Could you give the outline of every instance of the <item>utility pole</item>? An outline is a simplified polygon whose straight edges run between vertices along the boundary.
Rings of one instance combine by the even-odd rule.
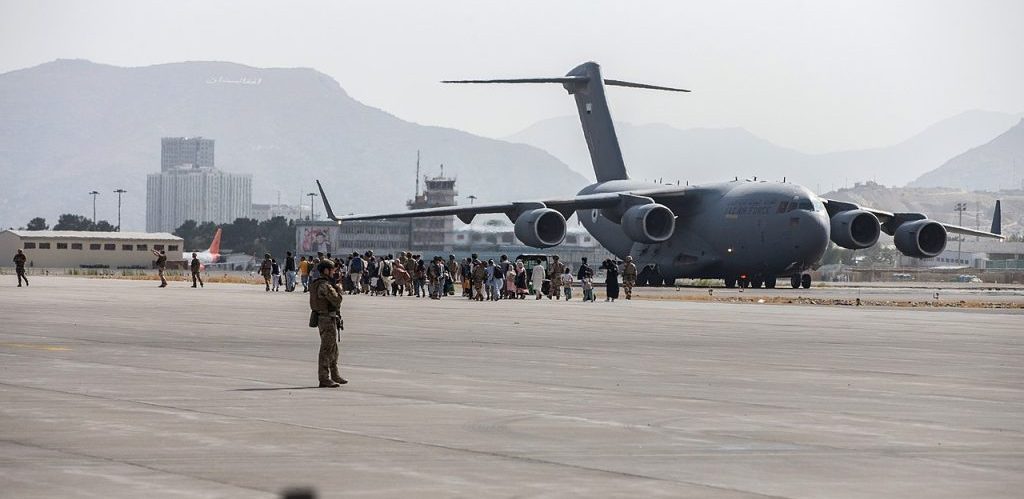
[[[467,197],[470,201],[471,205],[473,205],[474,201],[478,198],[474,195],[470,195]]]
[[[419,192],[420,170],[420,152],[421,151],[417,150],[416,173],[416,184],[414,197],[414,201],[418,196]]]
[[[94,226],[96,223],[96,197],[99,193],[100,192],[94,190],[88,193],[88,194],[93,196],[93,215],[92,220]]]
[[[126,193],[127,191],[123,189],[119,188],[112,192],[119,194],[118,195],[118,219],[116,232],[120,232],[121,226],[121,198],[122,194]]]
[[[312,198],[319,197],[317,193],[313,192],[310,192],[310,193],[305,194],[310,197],[311,209],[311,221],[315,221],[315,208],[314,199]]]
[[[959,220],[958,225],[962,227],[962,222],[963,212],[968,210],[967,203],[962,202],[956,204],[954,210],[958,212],[959,216]],[[960,263],[961,257],[961,248],[963,236],[958,235],[958,264]]]

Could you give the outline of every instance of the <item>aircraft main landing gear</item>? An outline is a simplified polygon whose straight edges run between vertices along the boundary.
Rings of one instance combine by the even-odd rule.
[[[777,281],[776,277],[772,276],[774,277],[769,277],[765,279],[764,284],[765,288],[768,289],[774,289],[776,286]]]
[[[724,278],[724,284],[726,288],[735,288],[736,284],[736,279],[734,278],[726,277],[728,278]]]
[[[801,286],[805,289],[809,289],[811,285],[811,278],[810,274],[803,274],[801,277]]]

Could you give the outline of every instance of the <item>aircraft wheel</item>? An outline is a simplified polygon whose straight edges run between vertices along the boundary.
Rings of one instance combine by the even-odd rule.
[[[801,286],[805,289],[809,289],[811,285],[811,276],[808,274],[803,274],[801,277]]]
[[[773,289],[776,287],[777,281],[776,277],[770,277],[765,279],[764,284],[765,288],[768,289]]]
[[[741,278],[737,280],[737,284],[738,284],[740,288],[747,288],[749,285],[749,280],[745,278]]]
[[[726,288],[735,288],[736,286],[736,279],[734,278],[725,278],[724,280],[724,284]]]
[[[751,288],[758,289],[762,287],[763,283],[763,281],[759,279],[753,279],[755,280],[751,280]]]
[[[798,275],[793,275],[795,276],[791,276],[791,286],[793,289],[797,289],[800,287],[801,283],[801,277]]]

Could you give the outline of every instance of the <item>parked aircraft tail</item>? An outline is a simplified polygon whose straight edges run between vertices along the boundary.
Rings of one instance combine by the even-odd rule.
[[[213,255],[219,255],[220,249],[222,230],[221,228],[218,228],[215,234],[208,252]]]
[[[995,205],[992,224],[990,232],[994,234],[1001,234],[1001,211],[1000,200],[996,200]]]
[[[511,79],[473,80],[449,80],[442,83],[560,83],[575,99],[581,123],[590,154],[597,181],[619,180],[628,178],[621,151],[605,96],[604,85],[683,92],[690,90],[617,80],[603,79],[598,64],[594,62],[586,62],[573,69],[564,77]]]

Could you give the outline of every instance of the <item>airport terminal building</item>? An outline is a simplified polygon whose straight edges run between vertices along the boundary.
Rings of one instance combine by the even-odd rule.
[[[13,256],[19,248],[24,251],[31,266],[41,268],[99,268],[122,269],[150,269],[156,259],[151,250],[166,250],[169,268],[182,264],[183,238],[167,233],[56,231],[6,230],[0,233],[0,253],[4,256],[0,266],[13,267]]]

